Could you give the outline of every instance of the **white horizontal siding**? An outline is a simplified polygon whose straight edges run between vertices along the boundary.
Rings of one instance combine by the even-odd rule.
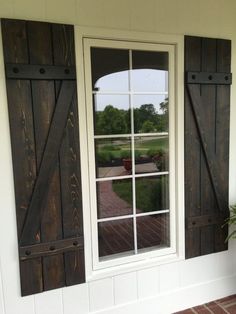
[[[73,287],[64,288],[34,296],[21,298],[20,293],[19,270],[18,262],[14,200],[10,142],[7,105],[4,81],[4,68],[1,47],[0,49],[0,141],[1,145],[0,164],[0,275],[0,314],[84,314],[89,313],[120,314],[130,313],[163,314],[172,312],[236,292],[236,281],[234,275],[236,271],[236,243],[231,242],[229,251],[172,264],[142,270]],[[235,0],[228,0],[226,4],[221,0],[201,0],[197,1],[181,0],[108,0],[20,0],[0,0],[0,17],[16,18],[56,22],[130,30],[151,31],[165,33],[204,35],[212,37],[232,38],[232,72],[236,74],[236,5]],[[231,106],[230,189],[230,202],[236,202],[236,162],[236,144],[235,140],[236,128],[236,106]],[[232,104],[236,103],[236,82],[232,84]]]

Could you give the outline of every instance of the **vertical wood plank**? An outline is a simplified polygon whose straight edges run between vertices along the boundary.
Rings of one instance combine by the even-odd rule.
[[[78,118],[77,99],[76,94],[71,104],[64,137],[62,143],[60,153],[61,186],[62,198],[62,216],[64,237],[83,235],[82,206],[82,202],[80,170],[80,154],[79,141]],[[63,65],[67,66],[71,65],[75,65],[74,38],[74,31],[72,26],[53,25],[52,32],[53,33],[54,61],[54,65]],[[79,282],[84,282],[84,250],[82,247],[80,250],[73,252],[69,252],[64,254],[66,281],[66,285],[72,285]],[[60,83],[57,82],[56,87],[58,91]],[[62,49],[56,49],[58,44]]]
[[[216,120],[216,143],[215,148],[217,155],[217,161],[219,169],[220,169],[219,174],[220,182],[225,201],[225,207],[226,213],[228,210],[228,199],[229,163],[229,136],[230,114],[230,86],[217,86],[217,109],[215,118]],[[230,72],[231,52],[231,42],[228,40],[217,40],[217,71],[222,72]],[[228,244],[224,242],[228,233],[228,227],[222,228],[223,220],[221,225],[215,225],[215,251],[217,252],[228,249]]]
[[[54,81],[49,81],[42,80],[38,81],[32,81],[32,90],[34,117],[35,139],[37,162],[37,169],[39,170],[47,138],[50,125],[56,102],[55,93]],[[62,238],[61,209],[61,199],[59,166],[57,165],[49,185],[46,199],[44,203],[44,209],[41,224],[41,242],[47,242],[57,240]],[[47,23],[32,22],[28,22],[28,34],[29,50],[30,64],[42,64],[52,65],[53,61],[51,30],[51,25]],[[43,266],[43,281],[45,290],[64,286],[64,269],[63,254],[42,258]]]
[[[192,112],[190,101],[186,89],[185,92],[185,205],[186,217],[196,216],[200,215],[201,191],[200,187],[201,177],[200,171],[193,171],[193,169],[200,169],[201,159],[201,151],[200,144],[196,127]],[[201,39],[194,37],[185,37],[185,71],[200,71],[201,65]],[[186,243],[186,257],[188,258],[200,255],[200,230],[196,228],[192,229],[186,229],[185,235]]]
[[[7,63],[28,63],[28,53],[27,38],[26,23],[25,21],[13,20],[3,19],[1,20],[2,30],[2,37],[4,45],[3,44],[4,56],[4,61]]]
[[[12,80],[7,80],[7,90],[11,135],[15,191],[16,205],[18,236],[19,237],[21,233],[28,206],[32,192],[36,175],[36,167],[35,150],[33,122],[32,103],[30,82],[26,80],[22,81]],[[2,19],[2,33],[4,45],[4,56],[5,62],[28,63],[29,58],[28,54],[27,35],[26,22],[22,21],[15,21]],[[42,280],[42,270],[40,258],[30,260],[26,263],[20,262],[20,271],[23,279],[21,282],[23,295],[42,291],[43,287]],[[35,244],[40,240],[36,237]],[[28,274],[35,274],[29,277]]]
[[[205,134],[206,139],[208,143],[208,149],[212,155],[215,155],[215,136],[216,134],[215,130],[216,126],[215,125],[216,89],[216,85],[201,85],[201,97],[205,108],[199,108],[203,125],[206,127],[207,131]],[[199,188],[201,189],[201,215],[215,214],[218,210],[214,195],[204,154],[201,149],[201,165],[200,169],[201,175],[201,183]],[[202,47],[201,52],[202,58],[201,67],[201,71],[206,72],[216,72],[216,39],[202,38]],[[209,254],[214,252],[214,226],[205,226],[200,229],[201,237],[201,255]]]

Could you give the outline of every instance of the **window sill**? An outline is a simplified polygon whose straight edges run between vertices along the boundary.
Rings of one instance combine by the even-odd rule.
[[[91,282],[97,280],[115,276],[130,272],[142,270],[148,268],[159,266],[165,264],[177,262],[184,260],[184,256],[181,256],[175,253],[171,254],[160,257],[152,258],[145,258],[145,259],[134,262],[127,263],[122,265],[108,267],[108,268],[98,270],[94,270],[88,274],[88,272],[86,276],[86,282]]]

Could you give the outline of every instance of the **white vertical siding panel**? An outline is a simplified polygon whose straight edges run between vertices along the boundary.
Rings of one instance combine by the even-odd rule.
[[[14,195],[13,176],[11,157],[10,136],[6,92],[2,45],[1,30],[0,32],[0,103],[1,107],[0,122],[0,141],[1,145],[0,164],[0,171],[1,175],[0,186],[0,200],[1,198],[0,211],[1,215],[0,220],[0,245],[1,251],[0,260],[2,272],[3,291],[5,303],[5,314],[12,314],[19,313],[30,314],[34,313],[34,306],[33,297],[28,297],[22,298],[20,295],[20,281],[18,257],[17,232],[16,223]]]
[[[1,0],[0,3],[0,7],[1,17],[3,17],[12,18],[14,13],[13,12],[13,0],[9,0],[7,1]]]
[[[181,263],[180,270],[180,281],[182,287],[194,284],[200,284],[201,282],[213,280],[220,277],[229,276],[235,273],[235,260],[234,253],[229,251],[225,251],[220,253],[212,254],[191,259],[187,260],[183,263]]]
[[[12,0],[13,2],[13,9],[14,15],[18,17],[16,18],[35,20],[44,20],[45,18],[45,1],[47,0],[39,0],[41,1],[35,0]]]
[[[58,289],[50,291],[49,291],[42,293],[36,294],[34,298],[35,298],[35,314],[63,314],[62,292],[62,289]]]
[[[65,23],[74,24],[76,23],[76,0],[49,0],[51,1],[46,0],[46,20],[53,22]]]
[[[145,1],[145,6],[143,0],[132,0],[130,1],[131,5],[131,29],[133,30],[146,31],[154,31],[155,29],[155,22],[156,0],[151,0]]]
[[[180,1],[164,0],[160,0],[156,2],[155,15],[155,30],[156,32],[167,33],[175,33],[179,22],[178,7],[182,6],[182,3],[187,1],[185,0],[181,0],[181,4]]]
[[[128,273],[114,277],[114,295],[115,303],[116,305],[134,301],[137,299],[137,273],[135,272],[131,272],[133,273]]]
[[[161,293],[173,290],[178,289],[180,285],[180,277],[179,264],[181,263],[171,263],[169,264],[161,265],[160,268],[160,291]]]
[[[2,273],[1,268],[1,263],[0,265],[0,314],[5,314],[4,300],[3,289],[2,280],[1,271]]]
[[[124,29],[130,29],[130,19],[131,5],[129,1],[125,0],[118,0],[120,1],[114,0],[108,0],[110,1],[106,1],[106,13],[105,17],[106,27]]]
[[[88,284],[82,284],[74,286],[63,288],[63,304],[64,310],[63,314],[85,314],[89,313],[89,299],[88,288]]]
[[[101,310],[105,308],[110,307],[114,305],[113,286],[113,279],[111,278],[107,278],[105,279],[99,280],[89,283],[89,293],[90,307],[90,311],[96,311]]]
[[[148,268],[137,272],[138,288],[138,297],[139,299],[148,297],[156,295],[159,293],[160,289],[159,283],[160,279],[159,272],[159,268],[157,267],[153,267],[155,268]]]
[[[108,1],[100,0],[99,1],[89,0],[83,1],[85,0],[77,0],[77,6],[76,10],[77,16],[77,23],[81,25],[90,26],[92,26],[105,27],[106,23],[106,11],[105,2],[109,2]]]

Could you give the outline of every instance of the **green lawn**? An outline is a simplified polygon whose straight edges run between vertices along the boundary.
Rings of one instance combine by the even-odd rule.
[[[160,210],[168,207],[167,201],[168,197],[167,192],[167,186],[168,182],[165,176],[157,178],[140,178],[136,179],[136,207],[143,212],[146,212]],[[126,180],[114,180],[113,183],[113,191],[121,198],[127,202],[132,206],[132,191],[130,181]]]
[[[130,146],[128,142],[127,144],[127,141],[122,142],[119,138],[119,141],[113,141],[115,140],[108,142],[108,140],[107,139],[105,143],[104,140],[97,142],[97,154],[102,158],[104,158],[108,160],[114,158],[126,158],[130,157]],[[150,156],[154,155],[159,151],[161,150],[168,151],[168,138],[161,138],[157,139],[143,140],[143,137],[141,140],[137,138],[135,141],[135,148],[136,154],[137,156],[144,155]]]

